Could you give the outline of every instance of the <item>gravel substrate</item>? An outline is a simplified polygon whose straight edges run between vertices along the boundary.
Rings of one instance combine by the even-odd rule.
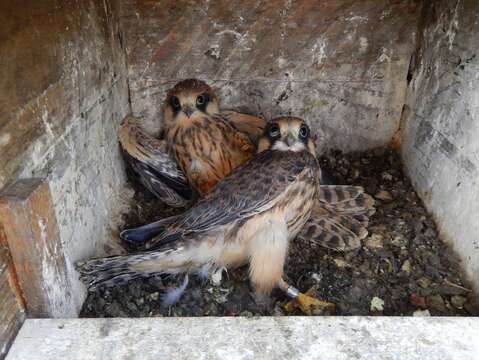
[[[304,292],[313,287],[318,298],[328,300],[337,304],[336,315],[432,315],[467,316],[479,314],[479,303],[464,278],[458,258],[449,247],[439,239],[434,222],[411,186],[410,181],[404,176],[398,155],[390,149],[378,149],[364,153],[348,154],[334,153],[321,157],[321,165],[332,177],[337,184],[361,185],[377,199],[376,214],[372,216],[369,227],[369,234],[360,250],[343,254],[304,243],[292,242],[285,270],[288,281]],[[282,306],[287,300],[280,292],[274,291],[271,304],[259,306],[254,301],[248,279],[247,267],[214,275],[211,280],[203,281],[191,275],[187,289],[178,304],[167,307],[161,306],[161,298],[166,288],[176,286],[182,282],[182,277],[176,279],[161,277],[131,282],[123,286],[112,288],[103,287],[89,294],[80,313],[84,317],[194,316],[222,316],[291,315],[283,310]],[[132,227],[173,214],[179,210],[168,209],[133,184],[136,188],[135,203],[130,214],[125,214],[125,228]]]

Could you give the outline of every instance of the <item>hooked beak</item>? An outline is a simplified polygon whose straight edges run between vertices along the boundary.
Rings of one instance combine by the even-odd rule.
[[[184,110],[183,111],[187,117],[190,117],[193,113],[194,111],[195,110],[190,107],[186,107],[182,109]]]
[[[293,137],[289,135],[285,138],[286,145],[287,144],[289,147],[293,145],[295,141],[294,137]]]

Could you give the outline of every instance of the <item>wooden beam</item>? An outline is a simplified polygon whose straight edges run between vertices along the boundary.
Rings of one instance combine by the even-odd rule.
[[[69,286],[66,274],[64,254],[48,183],[41,179],[25,179],[20,180],[3,190],[0,194],[0,222],[3,229],[5,241],[8,245],[20,287],[23,295],[28,316],[33,317],[58,317],[65,313],[69,300]]]
[[[15,272],[12,259],[6,241],[4,231],[0,225],[0,360],[4,357],[10,345],[17,333],[25,318],[25,312],[24,301]]]

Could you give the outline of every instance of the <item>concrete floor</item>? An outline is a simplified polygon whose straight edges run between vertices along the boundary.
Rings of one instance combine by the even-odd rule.
[[[272,317],[250,318],[204,318],[87,319],[32,319],[25,322],[6,359],[10,360],[103,359],[278,359],[430,359],[477,359],[479,352],[479,318],[397,317]]]

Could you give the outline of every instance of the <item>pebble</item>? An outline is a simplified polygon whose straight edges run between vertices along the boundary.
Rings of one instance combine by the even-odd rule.
[[[383,201],[388,202],[392,201],[393,199],[392,195],[388,192],[388,191],[382,190],[377,193],[376,192],[375,198]]]
[[[387,181],[391,181],[393,178],[393,177],[390,173],[386,172],[383,172],[382,174],[382,178]]]
[[[446,312],[446,310],[447,310],[443,299],[440,294],[439,296],[438,294],[436,295],[432,295],[427,297],[426,299],[428,307],[432,309],[436,310],[440,312]]]
[[[254,316],[254,314],[252,312],[248,311],[242,311],[240,314],[240,316],[249,318]]]
[[[421,310],[419,309],[413,312],[413,314],[414,317],[427,317],[431,316],[430,311],[426,309],[427,310]]]
[[[138,298],[135,300],[136,305],[141,306],[144,304],[144,298],[142,297]]]
[[[373,312],[381,312],[383,311],[385,302],[380,298],[375,296],[375,297],[372,298],[370,305],[370,310]]]
[[[424,308],[428,307],[426,305],[426,300],[424,297],[420,296],[417,294],[414,293],[410,295],[410,303],[418,307]]]
[[[455,295],[451,297],[451,304],[457,309],[463,309],[464,305],[467,300],[465,297],[459,295]]]
[[[395,246],[402,248],[406,246],[408,244],[408,240],[403,236],[401,235],[397,235],[392,239],[391,244],[393,244]]]
[[[311,279],[313,279],[316,283],[320,283],[322,279],[322,275],[318,273],[314,273],[311,275]]]
[[[382,235],[378,234],[371,234],[365,241],[365,246],[369,248],[376,249],[383,248],[384,244],[383,246],[384,239]]]
[[[153,292],[155,293],[151,293],[149,296],[149,298],[153,301],[157,301],[159,298],[159,292]]]
[[[411,264],[410,260],[405,260],[402,265],[401,268],[401,270],[409,274],[411,271]]]
[[[428,278],[424,277],[422,277],[418,279],[417,282],[421,288],[425,289],[429,287],[431,283],[431,282]]]
[[[343,258],[339,257],[333,259],[334,262],[338,268],[342,268],[348,266],[348,264]]]

